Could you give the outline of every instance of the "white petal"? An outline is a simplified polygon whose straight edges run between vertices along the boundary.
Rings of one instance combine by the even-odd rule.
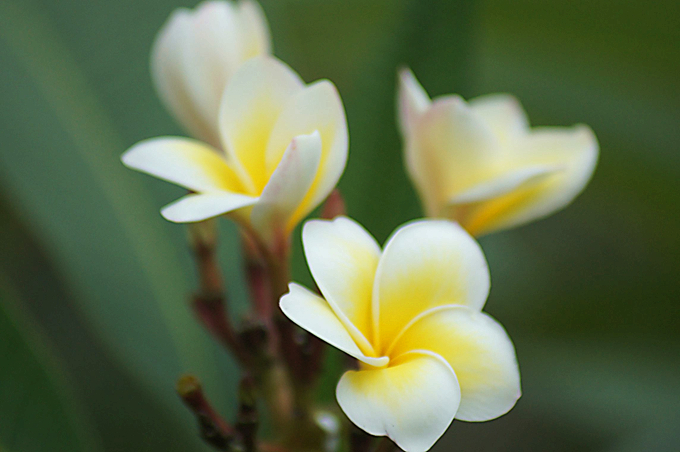
[[[249,0],[241,0],[238,5],[240,20],[241,32],[241,58],[244,60],[258,55],[271,53],[271,40],[268,26],[265,15],[260,6],[257,2]]]
[[[165,207],[161,212],[165,219],[173,222],[180,223],[195,222],[205,220],[237,209],[255,204],[259,199],[245,195],[221,192],[216,193],[208,193],[192,194],[182,197],[177,201]]]
[[[502,326],[492,318],[485,314],[464,306],[450,306],[431,309],[414,319],[389,352],[392,357],[417,349],[428,350],[441,356],[450,364],[457,376],[461,392],[461,400],[456,419],[468,421],[486,421],[503,415],[513,407],[521,395],[520,376],[513,344]]]
[[[153,46],[151,62],[152,76],[155,86],[162,101],[179,122],[194,136],[217,147],[221,146],[218,131],[218,115],[221,97],[228,80],[246,59],[269,52],[269,39],[267,26],[257,4],[250,2],[240,3],[238,7],[231,2],[221,1],[205,1],[192,10],[181,8],[175,11],[160,31]]]
[[[198,5],[191,18],[191,32],[186,36],[183,49],[184,74],[186,85],[185,89],[190,93],[197,110],[201,113],[204,122],[210,126],[214,134],[217,130],[218,124],[218,116],[221,96],[228,81],[242,63],[240,56],[240,35],[239,22],[235,6],[232,2],[216,1],[207,1]],[[212,139],[219,138],[215,135]]]
[[[381,344],[375,344],[378,354],[382,351],[415,316],[431,308],[446,305],[464,305],[481,311],[489,292],[490,284],[488,267],[481,249],[476,241],[456,223],[442,220],[420,220],[401,227],[396,231],[385,247],[377,269],[374,288],[373,303],[374,323]]]
[[[280,162],[263,191],[259,201],[252,210],[251,221],[254,227],[261,235],[264,240],[272,241],[278,233],[285,239],[296,225],[290,222],[292,216],[308,192],[318,170],[321,154],[321,137],[316,131],[309,135],[301,135],[296,137],[291,141]]]
[[[221,101],[219,122],[223,146],[238,165],[243,179],[249,181],[250,189],[259,194],[267,183],[269,174],[265,166],[265,151],[274,126],[288,100],[297,92],[303,88],[303,82],[295,72],[286,65],[275,58],[260,56],[249,60],[241,66],[227,85]],[[295,135],[291,135],[284,146],[288,145],[290,141]],[[296,134],[311,133],[314,129]]]
[[[516,147],[512,150],[513,160],[507,163],[511,167],[524,167],[542,165],[561,167],[560,171],[536,181],[521,186],[509,193],[479,204],[469,213],[464,226],[475,235],[479,235],[523,224],[549,215],[565,207],[582,191],[592,175],[596,165],[598,156],[598,143],[592,131],[586,126],[577,126],[573,128],[538,128],[516,142]]]
[[[175,137],[163,137],[141,141],[128,150],[121,158],[123,163],[131,168],[177,184],[194,191],[210,191],[221,190],[238,192],[242,190],[242,186],[236,174],[229,166],[218,151],[200,142],[190,139]]]
[[[308,134],[316,130],[320,133],[323,146],[319,170],[308,194],[302,202],[293,216],[293,222],[297,223],[316,207],[335,187],[346,165],[348,148],[348,135],[345,114],[341,99],[334,85],[325,79],[302,89],[290,98],[273,128],[266,150],[266,171],[271,172],[278,164],[291,137],[302,134]]]
[[[428,216],[439,216],[451,197],[487,179],[495,161],[500,154],[500,144],[489,126],[467,106],[464,100],[456,95],[437,99],[427,111],[418,117],[407,142],[407,153],[409,173],[421,196]]]
[[[345,217],[338,217],[332,221],[320,220],[312,220],[305,223],[303,230],[302,239],[306,258],[311,272],[318,287],[357,343],[365,349],[371,349],[369,342],[373,336],[371,323],[372,299],[372,289],[376,270],[381,254],[380,248],[373,237],[359,224]]]
[[[457,411],[460,399],[460,391],[455,373],[441,357],[425,351],[420,351],[404,355],[391,363],[387,368],[346,372],[337,385],[336,394],[339,405],[352,422],[367,432],[373,435],[389,436],[399,447],[408,452],[423,452],[429,450],[450,425]]]
[[[479,184],[461,193],[455,195],[449,202],[453,204],[464,204],[482,201],[496,197],[510,192],[527,183],[535,183],[564,169],[559,166],[537,165],[514,170],[512,170],[505,174]]]
[[[155,89],[164,105],[180,124],[188,130],[190,134],[215,146],[219,144],[216,129],[206,122],[203,114],[197,107],[187,86],[185,76],[184,47],[192,30],[191,23],[191,11],[183,8],[175,10],[158,34],[152,48],[151,57],[151,74]]]
[[[514,96],[507,94],[492,94],[478,97],[469,101],[470,108],[485,121],[495,133],[502,145],[507,146],[515,139],[527,133],[529,126],[528,119],[520,103]]]
[[[385,357],[374,358],[366,356],[359,348],[343,325],[331,309],[326,301],[299,285],[292,282],[289,286],[289,292],[280,299],[280,307],[284,314],[292,321],[302,328],[313,334],[331,345],[363,362],[373,366],[384,366],[389,362],[389,358]]]
[[[417,117],[426,111],[431,104],[431,101],[427,93],[420,84],[411,70],[406,68],[399,71],[398,77],[399,81],[397,102],[398,104],[398,122],[401,132],[404,137],[409,133]]]

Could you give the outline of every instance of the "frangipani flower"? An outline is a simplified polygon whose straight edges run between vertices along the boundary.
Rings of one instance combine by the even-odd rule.
[[[262,239],[271,243],[289,235],[293,228],[333,190],[346,165],[348,142],[347,127],[343,105],[335,87],[330,81],[324,80],[307,85],[288,66],[272,57],[256,57],[243,64],[225,88],[219,120],[221,151],[195,140],[176,137],[164,137],[145,140],[135,145],[122,156],[123,163],[129,167],[177,184],[194,192],[167,206],[162,211],[162,215],[172,222],[196,222],[227,213],[242,224],[255,230]]]
[[[520,395],[520,378],[513,345],[502,326],[482,311],[489,291],[488,268],[480,247],[459,225],[445,220],[420,220],[400,227],[388,241],[382,253],[375,239],[358,224],[344,216],[331,221],[309,220],[302,229],[304,250],[312,274],[325,300],[295,283],[289,285],[290,292],[280,300],[281,311],[299,326],[359,360],[360,370],[345,372],[337,386],[336,395],[341,408],[356,425],[373,435],[387,435],[406,451],[427,451],[445,431],[454,418],[469,421],[486,421],[502,415],[512,408]]]
[[[403,70],[399,77],[399,122],[404,141],[405,159],[407,170],[419,194],[427,216],[452,218],[474,235],[481,235],[526,223],[553,213],[569,204],[583,189],[591,177],[598,159],[598,144],[592,130],[586,126],[529,128],[527,117],[517,100],[509,95],[498,94],[479,97],[467,103],[459,96],[451,95],[431,100],[410,70]]]
[[[237,3],[218,1],[204,1],[193,10],[182,8],[178,9],[172,14],[158,34],[153,47],[151,59],[152,78],[157,92],[166,107],[191,135],[216,147],[220,145],[217,123],[221,97],[227,82],[245,61],[255,56],[270,54],[271,46],[268,25],[260,7],[255,1],[243,0]]]

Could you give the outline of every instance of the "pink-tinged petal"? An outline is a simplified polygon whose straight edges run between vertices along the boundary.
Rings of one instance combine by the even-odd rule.
[[[476,241],[456,223],[443,220],[420,220],[400,227],[389,240],[385,247],[376,272],[373,299],[373,314],[376,352],[381,353],[410,321],[419,314],[434,307],[449,305],[463,305],[480,311],[488,296],[490,285],[488,266],[481,249]]]
[[[371,314],[372,308],[372,289],[376,270],[381,254],[380,248],[373,237],[359,224],[346,217],[339,217],[331,221],[321,220],[312,220],[305,223],[303,230],[302,239],[306,258],[311,272],[317,285],[338,317],[343,323],[354,339],[365,350],[373,349],[369,342],[372,336]]]
[[[198,141],[185,138],[173,137],[162,137],[141,141],[125,152],[121,158],[122,162],[128,167],[154,176],[179,185],[194,191],[217,191],[221,190],[235,192],[242,191],[242,186],[236,174],[226,162],[218,151]]]
[[[456,95],[436,99],[430,108],[418,117],[406,143],[407,169],[422,199],[428,216],[441,216],[445,207],[451,197],[487,179],[494,161],[500,154],[500,145],[490,127],[477,115],[473,112],[463,99]]]
[[[470,208],[463,225],[476,236],[520,225],[549,215],[567,206],[584,188],[592,176],[598,159],[599,147],[592,130],[582,125],[571,128],[537,128],[516,142],[512,153],[513,157],[508,166],[517,168],[540,165],[558,167],[560,171],[521,186],[506,194],[475,205]]]
[[[401,448],[408,452],[423,452],[429,450],[450,425],[457,411],[461,394],[456,375],[446,361],[437,355],[426,351],[413,351],[392,361],[387,368],[350,371],[344,374],[337,386],[336,394],[339,405],[352,422],[370,434],[389,437]]]
[[[293,214],[308,192],[317,173],[321,156],[321,136],[315,131],[309,135],[299,135],[292,140],[278,165],[261,194],[259,202],[254,206],[251,216],[251,223],[265,241],[271,241],[278,235],[285,238],[297,224],[291,222]]]
[[[393,345],[389,353],[392,357],[414,350],[428,350],[439,355],[448,362],[456,374],[461,389],[461,400],[456,419],[468,421],[487,421],[503,415],[513,407],[521,395],[520,376],[513,343],[501,325],[491,317],[479,311],[462,306],[446,306],[431,309],[414,318]]]
[[[289,292],[280,299],[280,308],[288,318],[299,326],[323,340],[329,344],[369,365],[378,367],[386,365],[390,359],[386,357],[371,357],[366,355],[354,341],[342,322],[338,318],[325,300],[319,297],[303,287],[291,282],[289,286]]]
[[[244,63],[227,84],[221,103],[219,122],[223,146],[238,168],[242,177],[252,192],[259,195],[268,181],[270,173],[266,171],[265,160],[265,152],[274,126],[288,101],[294,94],[303,89],[303,82],[295,72],[286,65],[273,57],[260,56],[251,59]],[[313,132],[314,129],[288,136],[288,142],[284,145],[284,149],[295,135]]]
[[[334,85],[325,79],[314,83],[299,91],[289,99],[274,126],[266,150],[266,165],[269,175],[278,164],[291,138],[297,135],[318,131],[321,137],[322,149],[319,170],[306,197],[302,201],[293,215],[291,222],[297,224],[325,199],[336,185],[346,165],[348,149],[348,135],[345,114],[341,99]]]
[[[514,96],[507,94],[491,94],[478,97],[469,101],[470,108],[486,122],[491,128],[503,146],[510,146],[514,140],[529,132],[529,124],[528,119],[520,103]]]
[[[167,220],[178,223],[187,223],[201,221],[221,215],[256,203],[259,198],[238,194],[222,192],[209,193],[191,194],[183,197],[162,209],[161,213]]]

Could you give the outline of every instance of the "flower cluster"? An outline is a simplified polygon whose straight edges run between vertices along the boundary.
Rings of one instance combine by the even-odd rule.
[[[293,411],[309,409],[301,380],[310,376],[299,368],[319,366],[302,348],[314,343],[296,336],[281,313],[303,329],[358,360],[358,367],[343,374],[336,388],[337,403],[352,422],[372,435],[387,436],[405,451],[427,451],[455,419],[484,422],[507,413],[521,396],[520,379],[514,346],[502,326],[482,311],[490,288],[489,272],[482,250],[473,237],[513,227],[548,215],[566,206],[585,188],[597,162],[598,146],[592,130],[582,125],[569,128],[531,128],[518,100],[508,95],[485,95],[467,102],[455,94],[431,100],[409,69],[399,71],[398,114],[406,168],[421,199],[427,218],[398,227],[382,250],[373,237],[356,222],[344,216],[305,222],[302,237],[305,256],[321,296],[288,280],[286,250],[295,227],[333,191],[344,170],[348,153],[348,134],[344,108],[335,86],[328,79],[306,84],[292,69],[272,56],[268,27],[260,7],[251,0],[237,2],[207,1],[193,10],[177,10],[160,32],[152,52],[152,76],[161,101],[193,138],[163,137],[141,141],[122,155],[124,165],[187,188],[189,194],[162,209],[163,217],[177,223],[194,223],[225,215],[240,226],[247,244],[256,244],[251,259],[265,256],[262,273],[250,272],[255,305],[272,345],[266,347],[270,362],[285,361],[283,374],[246,357],[240,361],[257,380],[292,389],[283,395],[264,382],[261,389],[289,432],[281,433],[283,447],[293,451],[314,435],[291,420]],[[243,357],[243,345],[225,322],[202,312],[205,324],[214,332],[222,328],[226,343]]]

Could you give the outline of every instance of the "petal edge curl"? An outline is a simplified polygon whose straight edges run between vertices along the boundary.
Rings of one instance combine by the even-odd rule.
[[[396,361],[391,362],[389,367],[373,370],[348,371],[342,377],[336,389],[336,396],[339,404],[351,421],[370,434],[390,437],[399,447],[408,452],[423,452],[429,450],[450,425],[456,413],[460,400],[460,390],[455,373],[444,359],[433,353],[419,350],[402,356]]]

